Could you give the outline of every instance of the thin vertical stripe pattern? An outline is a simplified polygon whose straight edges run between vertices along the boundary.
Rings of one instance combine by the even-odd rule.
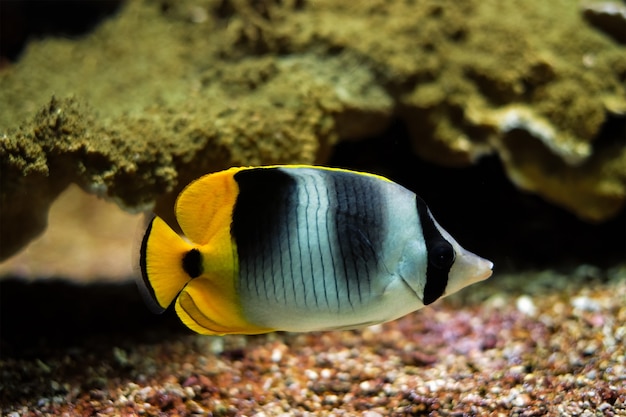
[[[235,176],[239,191],[233,214],[231,233],[237,248],[239,263],[238,290],[242,298],[252,297],[259,301],[266,300],[279,305],[312,311],[319,310],[337,312],[348,311],[369,301],[372,280],[378,276],[383,265],[380,259],[385,233],[386,205],[378,179],[344,172],[303,168],[259,168],[239,171]]]

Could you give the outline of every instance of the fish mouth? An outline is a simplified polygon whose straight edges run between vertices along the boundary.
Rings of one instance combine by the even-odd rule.
[[[482,281],[490,277],[493,273],[493,262],[478,256],[470,252],[467,252],[469,259],[466,260],[466,267],[467,279],[468,285],[477,282]]]
[[[475,277],[472,281],[472,283],[481,281],[485,280],[490,277],[493,273],[493,269],[494,263],[486,259],[473,255],[479,259],[474,260],[475,266]]]

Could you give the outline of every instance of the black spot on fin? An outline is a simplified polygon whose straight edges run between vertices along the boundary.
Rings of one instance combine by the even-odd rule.
[[[192,278],[196,278],[203,273],[202,256],[199,250],[194,248],[186,253],[183,258],[182,263],[183,270]]]

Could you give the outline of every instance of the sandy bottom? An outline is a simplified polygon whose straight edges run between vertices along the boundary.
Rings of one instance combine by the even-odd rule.
[[[7,416],[74,415],[112,415],[307,416],[399,416],[410,415],[455,416],[476,415],[509,416],[567,415],[580,416],[626,416],[626,268],[616,268],[606,271],[584,266],[564,274],[548,272],[499,276],[395,322],[356,331],[309,334],[273,334],[250,337],[207,337],[189,334],[171,314],[149,316],[137,298],[134,284],[71,287],[3,281],[2,294],[2,414]],[[88,308],[63,299],[83,302]]]

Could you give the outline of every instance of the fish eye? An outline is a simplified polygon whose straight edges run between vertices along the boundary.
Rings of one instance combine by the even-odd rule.
[[[454,250],[450,244],[446,241],[439,241],[432,246],[428,251],[429,263],[433,266],[438,269],[446,270],[450,268],[455,259],[455,254]]]

